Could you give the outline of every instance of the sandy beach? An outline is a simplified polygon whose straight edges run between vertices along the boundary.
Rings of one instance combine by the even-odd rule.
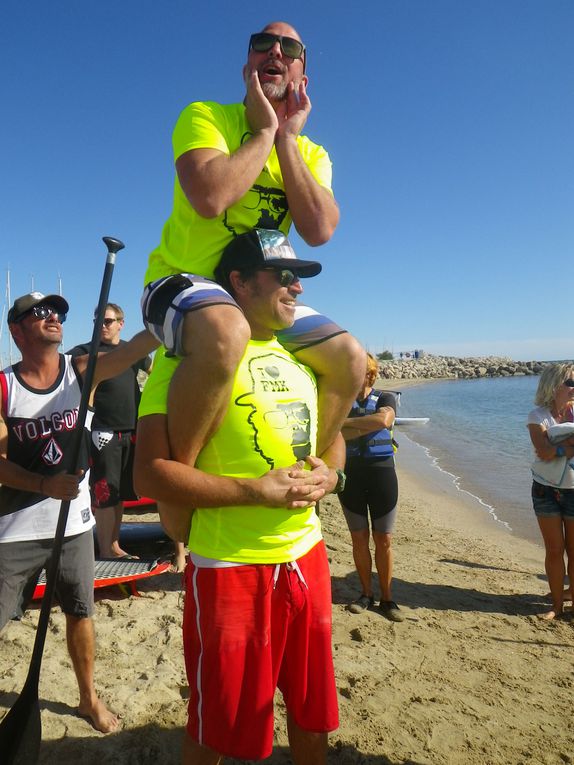
[[[321,502],[321,516],[332,569],[333,593],[333,641],[341,720],[340,728],[330,736],[330,763],[377,765],[438,765],[454,763],[473,765],[548,765],[574,763],[573,684],[574,621],[543,622],[535,615],[546,607],[542,548],[513,537],[454,491],[429,486],[408,464],[399,464],[401,501],[395,538],[395,596],[407,618],[402,624],[391,623],[374,611],[354,616],[344,607],[357,593],[358,581],[353,568],[349,535],[336,498]],[[96,613],[97,650],[96,683],[103,699],[122,716],[122,731],[105,737],[75,715],[78,691],[65,647],[64,617],[55,608],[45,650],[40,687],[43,739],[40,762],[49,765],[177,765],[185,716],[186,680],[183,664],[180,626],[183,602],[180,575],[166,574],[144,581],[140,586],[141,597],[128,597],[116,587],[99,594]],[[11,622],[0,635],[0,714],[13,703],[26,675],[39,611],[32,609],[21,622]],[[277,699],[276,747],[268,763],[289,763],[281,699]]]

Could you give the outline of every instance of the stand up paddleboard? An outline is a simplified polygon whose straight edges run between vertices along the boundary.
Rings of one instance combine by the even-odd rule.
[[[101,559],[95,561],[95,570],[94,589],[113,585],[128,584],[132,595],[139,596],[136,585],[139,580],[165,573],[171,566],[170,561],[147,560]],[[37,600],[43,597],[46,586],[46,573],[43,569],[39,578],[32,599]]]
[[[429,422],[430,418],[426,417],[396,417],[395,422],[396,425],[404,425],[421,424],[425,424]]]
[[[153,499],[146,497],[141,497],[136,500],[125,500],[123,503],[124,511],[128,511],[135,512],[133,511],[157,512],[156,501]]]

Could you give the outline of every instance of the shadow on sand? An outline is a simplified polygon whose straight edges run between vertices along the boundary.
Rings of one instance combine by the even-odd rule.
[[[532,593],[520,593],[504,594],[482,591],[474,588],[428,583],[409,582],[398,578],[393,578],[393,594],[396,601],[412,610],[423,608],[440,611],[445,610],[526,616],[536,615],[547,603],[543,595]],[[333,604],[345,604],[356,598],[361,588],[356,572],[351,572],[344,577],[332,577]]]
[[[164,729],[155,724],[150,724],[131,730],[124,730],[114,735],[82,738],[66,738],[55,741],[42,742],[39,765],[79,765],[160,765],[179,765],[183,731],[179,729]],[[329,765],[429,765],[419,761],[390,759],[383,754],[362,753],[349,745],[337,743],[329,748],[328,759]],[[260,762],[266,765],[286,765],[291,762],[287,747],[275,747],[272,756]],[[250,761],[225,758],[226,765],[249,765]],[[70,710],[65,704],[61,706],[65,714]]]

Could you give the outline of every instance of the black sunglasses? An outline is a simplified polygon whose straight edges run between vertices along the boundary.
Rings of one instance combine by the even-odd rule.
[[[120,322],[121,320],[122,319],[109,317],[103,319],[103,324],[107,327],[111,326],[114,322]],[[96,319],[94,317],[93,322],[95,323]]]
[[[564,385],[571,388],[574,388],[574,380],[572,379],[568,379],[563,382]]]
[[[28,315],[32,314],[35,318],[44,320],[52,316],[54,316],[59,323],[62,324],[66,321],[67,313],[59,313],[54,307],[47,305],[36,305],[28,311],[23,314],[17,321],[20,322]]]
[[[279,42],[282,53],[290,58],[297,59],[303,59],[305,48],[304,44],[294,38],[265,32],[251,34],[249,45],[249,50],[253,50],[257,52],[267,52],[278,42]]]
[[[279,283],[283,287],[290,287],[294,283],[299,280],[299,276],[295,273],[288,269],[270,268],[266,268],[261,270],[271,271],[275,274]]]

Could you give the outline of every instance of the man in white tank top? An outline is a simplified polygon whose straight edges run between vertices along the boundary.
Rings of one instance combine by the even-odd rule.
[[[73,463],[72,447],[88,356],[74,358],[58,353],[62,339],[62,325],[68,311],[68,303],[63,297],[35,292],[16,299],[8,314],[8,327],[23,359],[0,373],[0,629],[22,609],[25,593],[33,590],[37,576],[50,557],[61,501],[70,500],[70,511],[65,531],[56,593],[66,617],[68,646],[80,690],[79,714],[88,717],[97,730],[110,733],[118,728],[118,719],[97,696],[93,677],[94,663],[93,598],[94,556],[92,532],[94,521],[90,508],[87,448],[91,415],[85,425],[85,443],[77,476],[69,473]],[[150,334],[144,330],[117,351],[99,357],[93,385],[121,372],[157,346]]]

